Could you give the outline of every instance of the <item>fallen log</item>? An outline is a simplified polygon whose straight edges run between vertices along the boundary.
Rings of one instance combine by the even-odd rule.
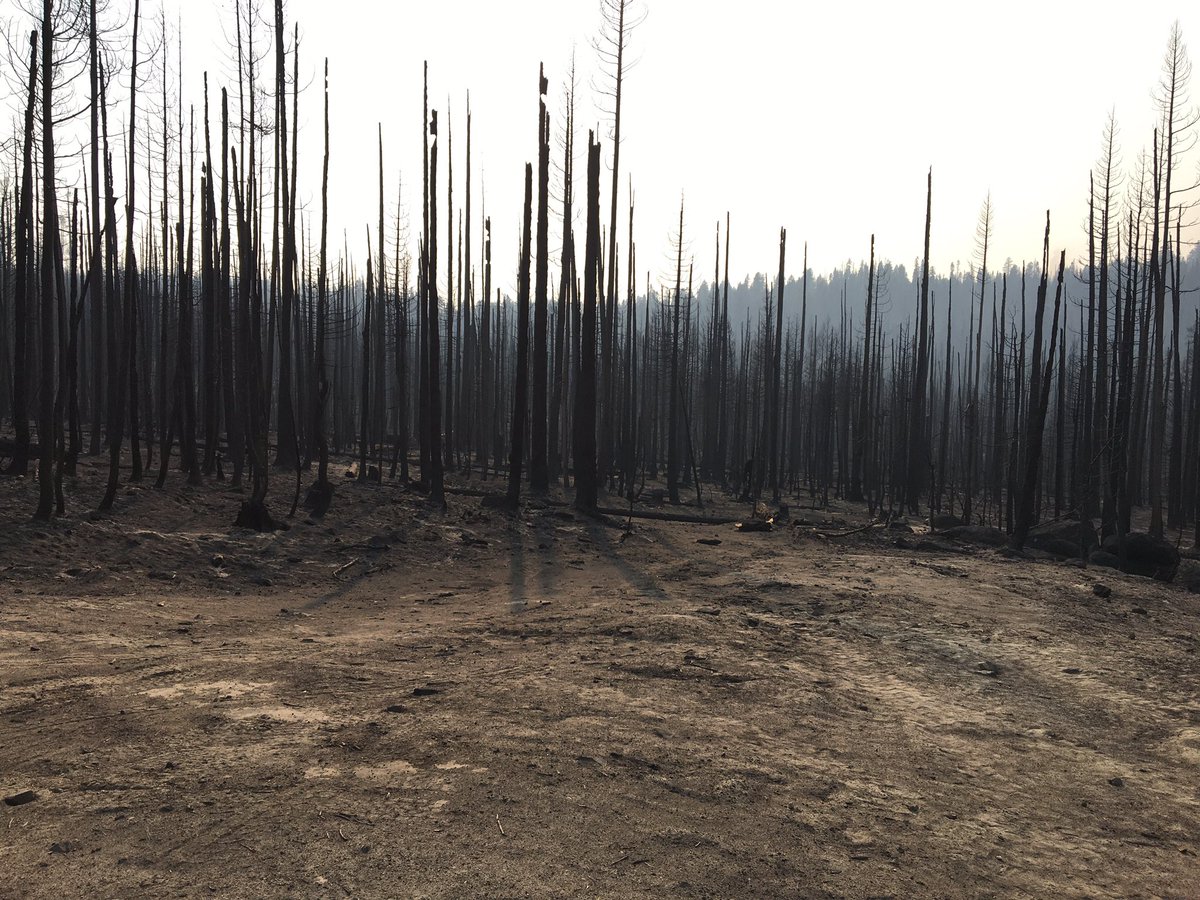
[[[608,507],[599,507],[595,512],[612,516],[689,524],[716,525],[722,525],[733,524],[742,518],[718,517],[708,517],[679,513],[620,509]]]

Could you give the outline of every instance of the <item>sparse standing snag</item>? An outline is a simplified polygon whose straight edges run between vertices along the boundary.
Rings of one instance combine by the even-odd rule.
[[[1050,328],[1050,346],[1043,365],[1042,348],[1043,324],[1048,288],[1050,217],[1047,211],[1041,278],[1039,283],[1035,313],[1031,379],[1028,397],[1023,481],[1017,501],[1017,512],[1010,544],[1014,549],[1022,549],[1034,522],[1035,502],[1041,461],[1045,422],[1054,368],[1054,360],[1059,329],[1059,315],[1062,297],[1065,262],[1065,251],[1061,252],[1058,270],[1053,316]]]
[[[684,205],[681,197],[679,224],[679,229],[676,236],[677,258],[676,283],[673,297],[670,330],[670,365],[668,389],[667,456],[667,481],[669,500],[672,505],[679,505],[679,476],[680,472],[678,422],[680,414],[678,406],[681,390],[679,379],[679,328],[680,298],[682,287],[682,265]]]
[[[547,387],[548,365],[547,329],[548,321],[548,201],[549,166],[549,119],[545,100],[548,84],[542,68],[539,73],[538,191],[537,205],[536,268],[534,303],[534,337],[531,436],[530,488],[541,493],[549,488],[549,478],[547,455]]]
[[[875,276],[875,236],[872,233],[870,243],[870,260],[868,272],[866,303],[864,321],[864,337],[862,355],[861,377],[858,387],[859,399],[857,420],[853,430],[853,450],[848,499],[859,502],[863,501],[863,471],[864,461],[867,451],[867,437],[870,426],[868,421],[869,411],[870,392],[867,388],[871,381],[872,375],[871,364],[873,359],[871,345],[873,326],[873,300]]]
[[[909,433],[908,469],[906,483],[907,506],[911,513],[919,512],[921,496],[925,486],[924,481],[929,470],[930,456],[925,418],[930,349],[929,344],[929,290],[931,210],[932,206],[932,167],[927,175],[927,196],[923,258],[920,293],[920,306],[917,325],[918,330],[915,367],[915,377],[912,389],[912,413],[910,419],[914,426]]]
[[[569,299],[574,281],[574,242],[572,218],[573,202],[574,105],[575,73],[572,65],[566,104],[563,138],[564,161],[562,170],[563,186],[562,246],[560,260],[560,276],[555,329],[553,380],[553,394],[550,407],[548,437],[548,463],[552,479],[563,475],[565,485],[568,462],[569,443],[563,425],[566,419],[564,407],[573,355],[568,348],[570,330],[567,325],[570,314]]]
[[[101,424],[104,405],[103,343],[104,321],[104,291],[102,269],[100,194],[101,189],[99,116],[100,104],[98,41],[96,15],[96,0],[89,0],[88,18],[90,106],[90,143],[89,150],[90,172],[90,207],[89,301],[92,311],[92,356],[91,363],[93,383],[91,393],[92,416],[89,455],[95,456],[100,453]]]
[[[318,294],[315,335],[315,363],[317,383],[313,413],[313,430],[318,452],[318,470],[316,482],[310,488],[305,505],[314,515],[321,516],[327,511],[332,500],[333,488],[328,478],[329,449],[325,426],[325,410],[330,387],[327,372],[326,332],[328,317],[327,270],[328,181],[329,171],[329,113],[328,60],[326,57],[324,72],[324,146],[321,195],[321,223],[317,289]]]
[[[778,437],[780,432],[781,399],[780,388],[782,361],[783,310],[785,283],[785,267],[786,229],[781,228],[779,247],[779,269],[777,281],[776,324],[772,354],[772,408],[770,414],[770,425],[766,450],[770,463],[772,498],[776,503],[780,500],[779,457]]]
[[[51,519],[54,503],[54,480],[55,428],[54,389],[56,377],[56,314],[59,301],[55,266],[58,253],[59,226],[57,213],[55,148],[53,134],[53,0],[44,0],[41,35],[42,45],[41,69],[43,218],[42,223],[43,244],[42,248],[40,290],[40,371],[38,433],[39,441],[39,502],[34,518],[43,521]]]
[[[99,508],[104,512],[112,507],[118,485],[120,465],[120,452],[124,427],[124,398],[133,369],[132,358],[135,352],[136,325],[134,309],[136,285],[136,263],[133,244],[134,215],[135,207],[133,197],[135,143],[134,138],[135,108],[137,81],[137,46],[140,0],[135,0],[133,16],[133,36],[130,93],[131,110],[129,124],[129,179],[127,188],[126,221],[125,272],[123,286],[126,339],[120,353],[120,362],[113,387],[114,409],[110,411],[109,431],[110,465],[107,487]],[[136,439],[136,418],[133,414],[136,397],[132,389],[129,396],[131,413],[131,446],[135,472],[140,465],[140,455]],[[110,186],[109,195],[109,228],[114,229],[114,200]],[[110,338],[115,340],[115,328],[110,324]],[[117,355],[114,351],[110,356],[115,364]]]
[[[587,213],[581,338],[576,378],[576,391],[574,408],[573,451],[576,482],[575,507],[586,512],[595,510],[597,503],[596,436],[596,313],[599,267],[599,159],[600,145],[594,140],[594,133],[589,131],[587,181]]]
[[[28,411],[29,348],[32,332],[32,315],[29,308],[33,273],[32,232],[33,212],[33,168],[34,112],[38,71],[38,32],[35,28],[30,34],[29,80],[22,147],[22,170],[16,219],[16,263],[14,299],[14,324],[13,391],[12,418],[16,437],[13,458],[7,471],[9,475],[23,476],[27,473],[30,442]]]
[[[437,112],[432,110],[428,135],[433,138],[430,148],[429,164],[430,168],[428,193],[429,221],[425,282],[428,304],[425,319],[425,329],[428,342],[428,370],[426,376],[428,384],[429,475],[429,489],[431,502],[444,507],[441,419],[441,392],[439,382],[439,345],[437,276],[437,201],[436,196],[437,174]]]
[[[532,164],[526,164],[525,179],[523,227],[518,281],[517,330],[517,349],[510,449],[507,505],[514,510],[519,505],[527,406],[528,374],[529,315],[532,196]]]
[[[366,292],[364,296],[364,314],[362,336],[362,353],[359,434],[359,468],[357,480],[360,484],[368,480],[368,445],[371,387],[370,381],[372,342],[372,317],[375,300],[374,296],[375,288],[370,243],[370,236],[368,231],[367,277]]]

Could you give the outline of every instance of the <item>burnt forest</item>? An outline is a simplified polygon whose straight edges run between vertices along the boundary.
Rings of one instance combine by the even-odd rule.
[[[999,172],[943,164],[938,135],[1017,128],[999,71],[993,99],[953,111],[912,95],[904,131],[882,128],[863,158],[913,152],[895,188],[859,203],[852,170],[807,176],[806,147],[838,140],[839,121],[803,114],[806,93],[837,92],[841,82],[766,84],[733,42],[688,51],[732,91],[698,99],[706,119],[678,130],[668,109],[690,90],[686,68],[666,83],[652,63],[687,17],[770,33],[764,14],[660,0],[589,0],[553,6],[579,41],[572,52],[538,24],[542,6],[509,4],[487,61],[422,48],[422,28],[435,21],[450,49],[487,4],[449,3],[446,11],[277,0],[3,0],[0,152],[0,897],[69,897],[1200,897],[1200,214],[1200,120],[1183,26],[1152,17],[1154,46],[1092,60],[1127,72],[1142,108],[1114,107],[1084,125],[1082,161],[1051,131],[1017,136],[1068,197],[1033,198],[1038,215],[1011,215]],[[1008,48],[1066,134],[1077,84]],[[762,146],[776,144],[794,172],[763,173],[779,191],[750,191]],[[844,194],[837,210],[804,206],[808,177]],[[856,34],[824,33],[805,40],[854,58]],[[764,121],[738,116],[737,95],[768,105]],[[894,63],[858,60],[873,85]],[[934,34],[899,57],[938,55]],[[874,114],[847,102],[845,120]]]

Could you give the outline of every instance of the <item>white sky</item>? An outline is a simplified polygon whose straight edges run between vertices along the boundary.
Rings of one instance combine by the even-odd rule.
[[[649,15],[633,37],[631,53],[639,62],[626,78],[621,210],[629,175],[637,195],[639,270],[665,275],[681,191],[687,194],[686,230],[700,280],[713,270],[713,229],[728,209],[733,217],[732,275],[776,270],[779,226],[789,228],[789,272],[799,273],[802,242],[808,240],[810,265],[819,272],[865,256],[874,231],[879,255],[909,265],[921,255],[926,168],[934,167],[932,262],[937,269],[972,258],[979,206],[990,189],[995,211],[993,261],[1038,259],[1044,210],[1052,210],[1054,246],[1082,253],[1088,169],[1099,156],[1106,115],[1115,108],[1126,168],[1149,142],[1155,117],[1152,96],[1172,21],[1180,18],[1185,40],[1200,41],[1178,4],[1147,0],[1132,7],[1101,2],[863,2],[814,4],[756,0],[716,5],[690,0],[643,0]],[[536,161],[538,62],[546,64],[553,129],[562,120],[561,86],[573,48],[581,70],[576,194],[582,199],[587,128],[602,120],[589,83],[596,62],[589,41],[599,27],[598,0],[519,0],[509,3],[451,0],[425,4],[360,0],[288,0],[288,19],[301,25],[301,55],[301,195],[317,221],[321,159],[320,63],[330,57],[333,125],[330,226],[335,244],[346,227],[357,258],[365,251],[364,225],[377,220],[376,123],[383,122],[389,216],[401,170],[409,205],[419,196],[422,61],[430,61],[430,99],[444,124],[447,97],[452,98],[456,194],[464,183],[465,95],[471,90],[476,193],[486,185],[499,286],[512,289],[525,161]],[[182,15],[185,101],[200,105],[200,74],[209,68],[215,114],[222,80],[232,72],[225,32],[232,34],[231,3],[167,0],[169,16]],[[1200,151],[1181,165],[1179,181],[1193,181]],[[157,0],[143,0],[143,15],[157,15]],[[443,142],[439,191],[444,204],[445,146]]]

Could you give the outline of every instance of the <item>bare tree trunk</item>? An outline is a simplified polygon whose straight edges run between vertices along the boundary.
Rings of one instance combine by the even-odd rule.
[[[532,397],[530,486],[532,491],[546,491],[549,486],[547,455],[547,387],[548,365],[547,331],[548,319],[548,199],[549,164],[549,120],[545,99],[547,87],[544,71],[539,69],[538,196],[537,200],[536,271],[534,306],[533,381]]]
[[[40,371],[38,433],[39,439],[39,503],[33,518],[44,521],[51,519],[54,505],[55,407],[56,357],[56,316],[59,301],[55,272],[55,261],[58,255],[59,226],[57,213],[55,148],[53,134],[53,0],[44,0],[41,36],[42,44],[41,66],[42,162],[43,209],[42,224],[43,242],[40,275]]]
[[[587,181],[587,215],[581,336],[574,408],[573,451],[576,485],[575,506],[584,511],[596,510],[598,492],[596,462],[596,370],[595,366],[596,344],[596,313],[599,267],[599,162],[600,146],[589,131]]]
[[[106,490],[99,507],[101,511],[110,509],[114,501],[119,479],[120,453],[123,429],[124,393],[128,389],[127,380],[131,380],[134,367],[131,357],[135,354],[136,321],[135,316],[136,266],[133,245],[134,211],[134,152],[136,148],[134,129],[136,120],[137,56],[137,42],[140,7],[140,0],[135,0],[130,91],[129,143],[129,179],[127,184],[125,270],[123,289],[127,334],[114,390],[115,408],[110,415],[109,433],[110,441],[110,468]],[[131,391],[129,396],[131,412],[131,447],[135,473],[141,464],[136,438],[136,394]],[[110,221],[113,202],[110,189]]]
[[[519,503],[528,397],[529,306],[532,227],[532,165],[526,164],[525,176],[523,231],[518,279],[517,332],[517,347],[508,480],[507,501],[510,508],[515,509]]]
[[[673,301],[670,331],[671,349],[667,407],[668,411],[667,432],[667,478],[669,501],[673,504],[679,504],[679,467],[678,402],[680,393],[679,378],[679,314],[682,279],[683,222],[684,207],[681,199],[679,230],[677,236],[677,277]]]
[[[438,325],[438,300],[436,280],[437,264],[437,207],[436,196],[437,174],[437,116],[434,110],[430,123],[429,135],[434,138],[430,148],[430,176],[428,196],[429,210],[429,244],[427,249],[426,288],[428,295],[428,306],[425,321],[428,344],[428,389],[429,465],[430,473],[429,482],[430,498],[434,503],[444,506],[443,472],[441,422],[441,394],[439,382],[439,363],[440,359]]]
[[[329,216],[329,57],[325,57],[325,148],[320,176],[320,255],[317,267],[317,324],[316,345],[313,349],[316,356],[317,390],[313,396],[312,427],[313,438],[317,444],[317,479],[308,491],[304,507],[317,516],[324,516],[335,493],[329,478],[329,441],[325,434],[325,407],[329,397],[329,361],[325,346],[325,332],[329,325],[328,250]]]
[[[1051,339],[1043,370],[1042,353],[1043,321],[1048,291],[1047,282],[1049,259],[1049,214],[1047,214],[1041,280],[1039,285],[1035,315],[1032,372],[1027,409],[1027,433],[1025,451],[1023,483],[1017,505],[1017,512],[1010,544],[1015,550],[1023,547],[1034,521],[1034,505],[1039,475],[1045,422],[1054,367],[1065,263],[1065,251],[1060,255],[1053,316],[1050,331]]]
[[[16,439],[13,458],[7,471],[9,475],[23,476],[27,473],[30,439],[28,413],[29,391],[29,348],[33,319],[30,309],[30,296],[33,279],[32,225],[33,221],[33,168],[34,114],[38,68],[38,31],[30,32],[30,53],[29,78],[23,142],[22,171],[16,220],[16,275],[14,297],[14,332],[13,420]]]
[[[367,278],[366,291],[364,299],[364,315],[363,319],[359,433],[359,468],[357,480],[362,483],[368,479],[368,446],[371,390],[372,318],[375,301],[375,287],[370,246],[370,237],[368,232]]]
[[[926,397],[928,392],[929,351],[929,271],[932,183],[932,169],[927,176],[927,202],[919,316],[917,326],[919,330],[918,337],[915,382],[912,387],[912,413],[910,420],[913,424],[909,437],[908,471],[906,481],[906,495],[909,511],[915,513],[919,511],[920,503],[930,465],[930,455],[925,424]],[[986,252],[984,263],[986,269]]]
[[[772,376],[770,422],[766,451],[769,462],[773,501],[778,502],[780,498],[779,459],[778,441],[780,430],[780,415],[781,411],[780,384],[782,363],[783,311],[785,284],[785,267],[786,229],[781,228],[780,233],[779,258],[779,269],[777,281],[776,322],[774,346],[772,350]]]
[[[864,338],[862,354],[861,378],[858,386],[859,404],[857,421],[854,426],[852,459],[848,500],[860,502],[864,499],[863,488],[863,468],[867,447],[868,424],[870,393],[867,387],[872,377],[871,369],[872,357],[871,340],[873,328],[872,323],[875,264],[875,236],[871,235],[870,256],[864,324]]]
[[[953,371],[952,344],[953,274],[948,279],[948,301],[946,321],[945,367],[944,376],[942,414],[940,428],[937,484],[933,486],[934,496],[933,505],[936,511],[941,511],[946,489],[947,467],[950,429],[950,408],[952,392],[952,375]]]
[[[233,468],[232,485],[236,488],[241,487],[244,464],[244,442],[242,412],[237,401],[234,358],[235,352],[231,304],[233,300],[231,289],[231,233],[229,221],[229,164],[230,152],[228,134],[228,92],[222,88],[222,177],[220,256],[220,269],[218,283],[222,378],[224,401],[227,449]]]

